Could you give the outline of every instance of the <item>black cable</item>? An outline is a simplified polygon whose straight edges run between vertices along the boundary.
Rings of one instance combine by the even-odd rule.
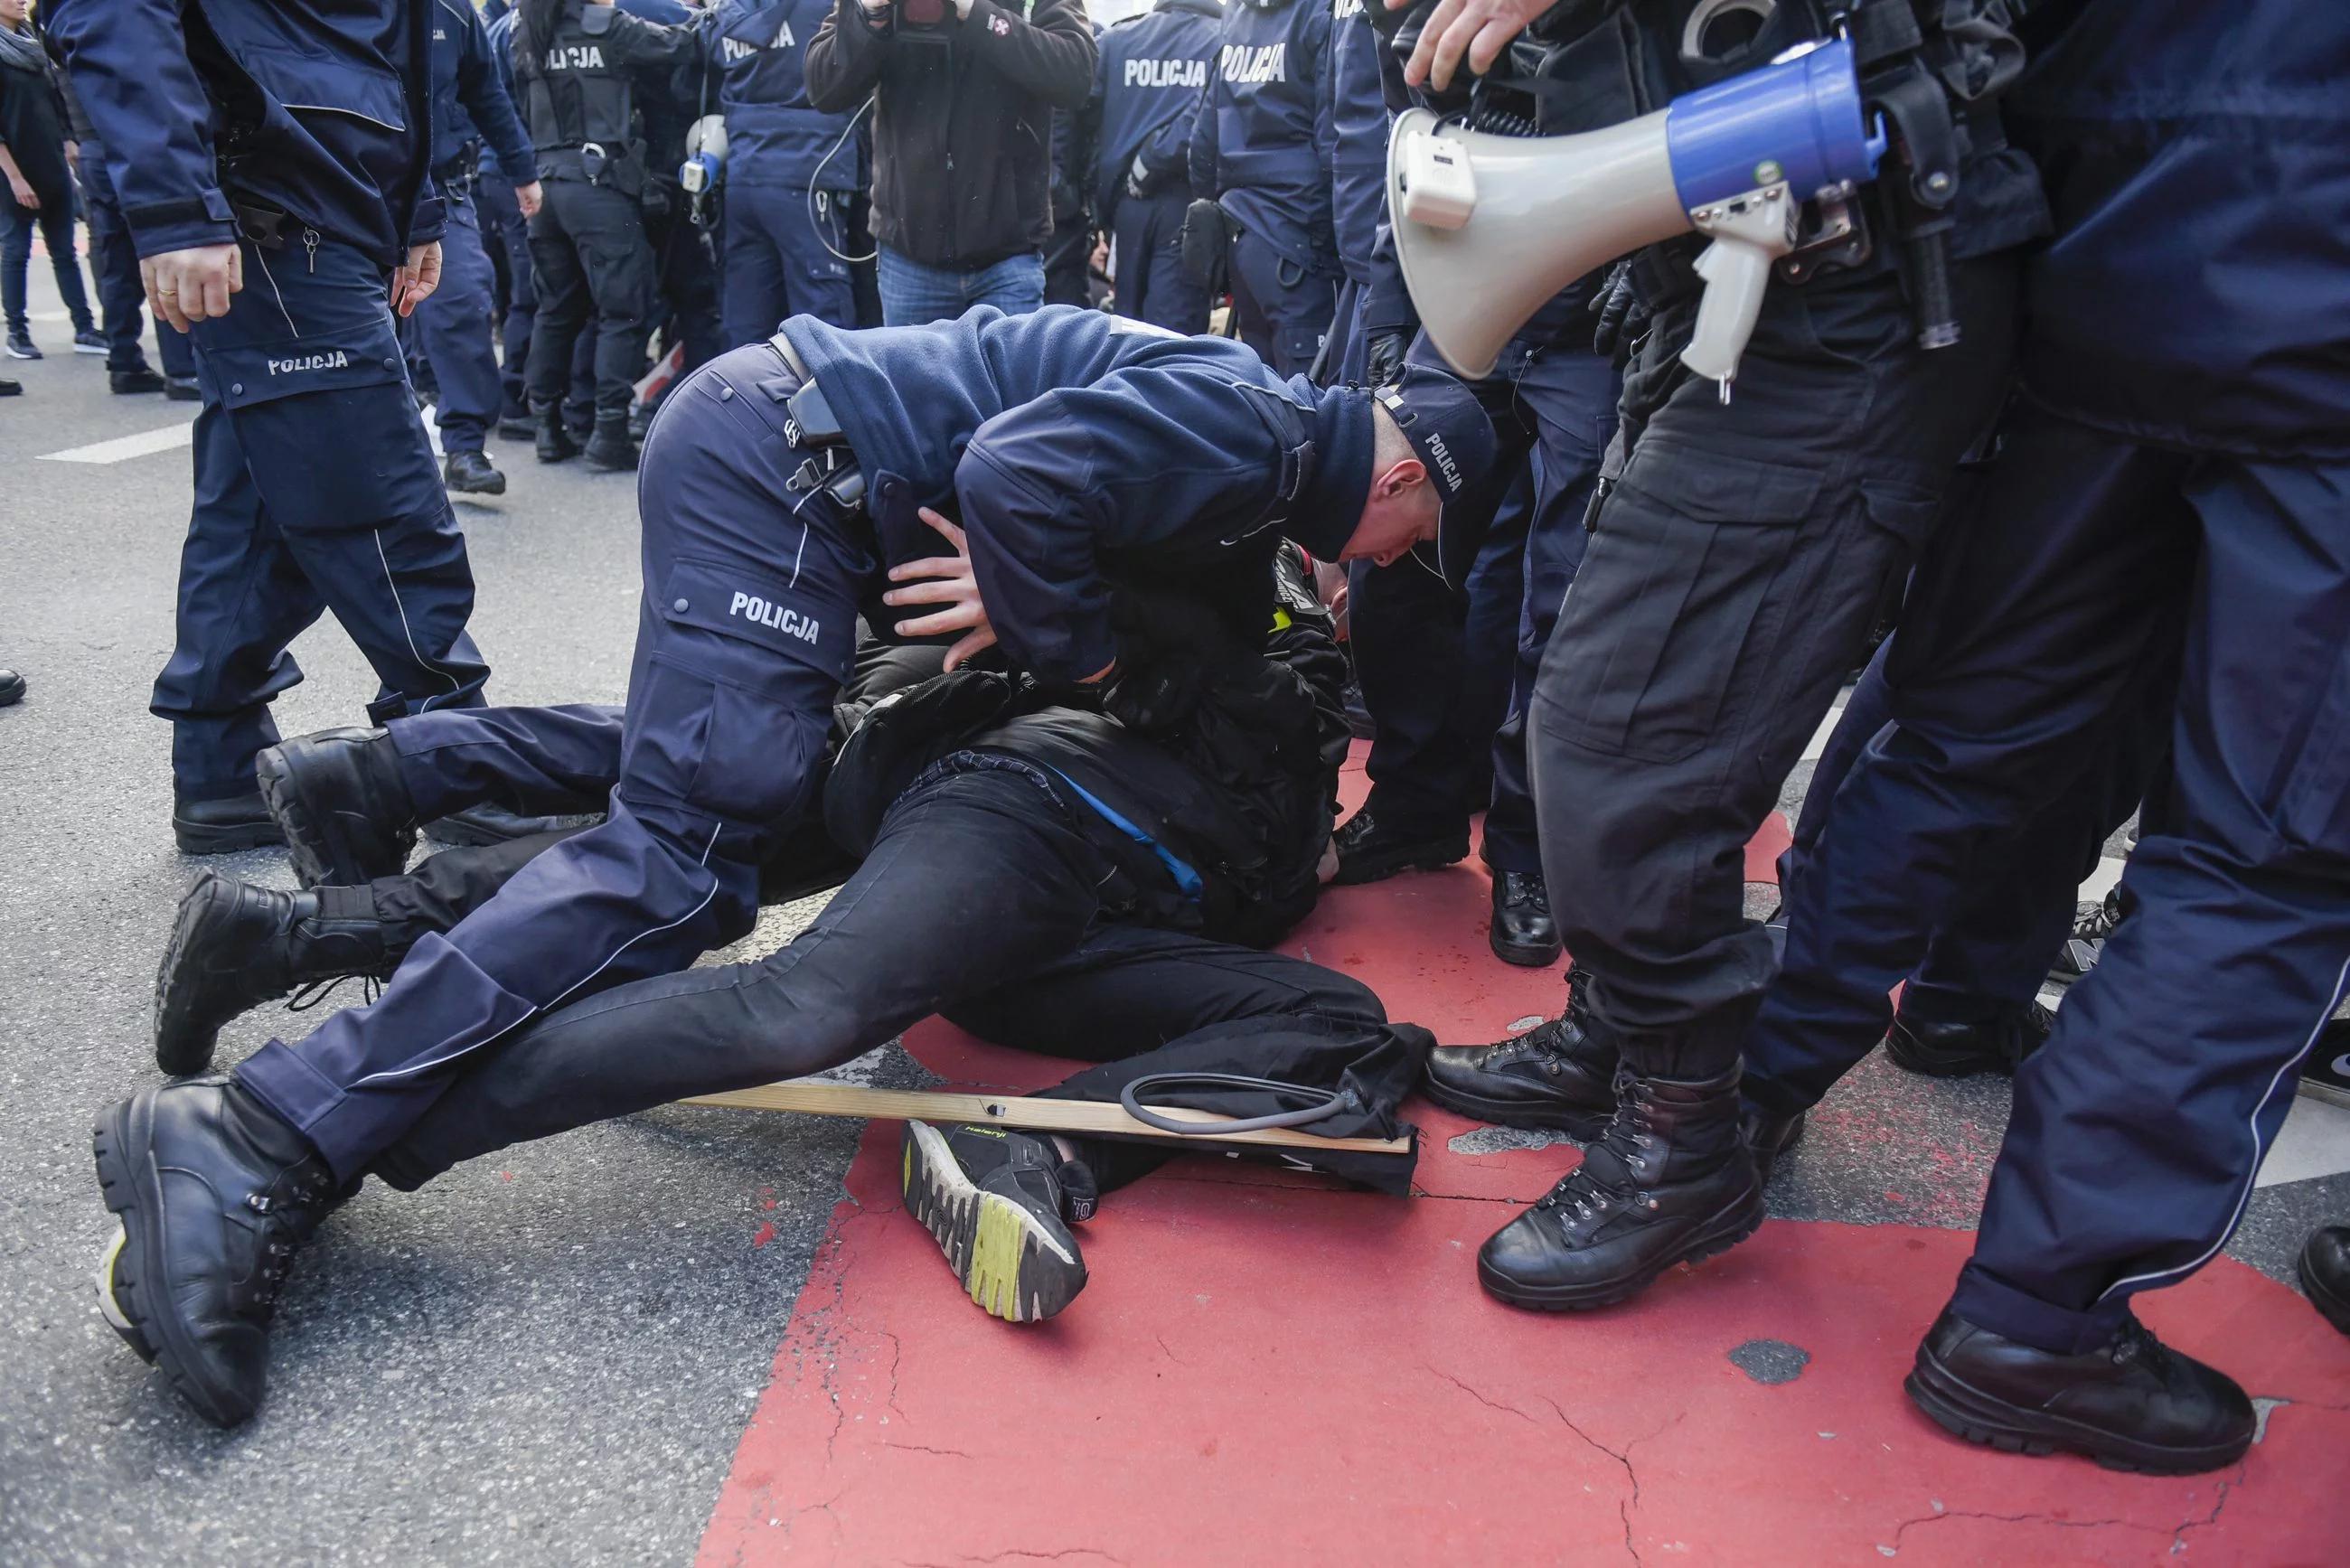
[[[1119,1102],[1128,1114],[1147,1127],[1181,1136],[1214,1138],[1242,1132],[1295,1127],[1321,1120],[1353,1105],[1352,1096],[1338,1090],[1306,1086],[1247,1075],[1204,1072],[1176,1072],[1148,1075],[1131,1081],[1120,1090]],[[1148,1089],[1168,1090],[1229,1089],[1265,1093],[1295,1099],[1310,1099],[1315,1103],[1300,1109],[1259,1116],[1206,1123],[1182,1121],[1166,1117],[1140,1104],[1140,1095]]]

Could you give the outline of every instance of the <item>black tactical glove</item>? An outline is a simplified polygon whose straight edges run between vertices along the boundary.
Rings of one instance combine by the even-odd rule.
[[[1402,369],[1412,334],[1401,328],[1374,330],[1367,337],[1366,347],[1365,383],[1373,388],[1387,386],[1395,380]]]

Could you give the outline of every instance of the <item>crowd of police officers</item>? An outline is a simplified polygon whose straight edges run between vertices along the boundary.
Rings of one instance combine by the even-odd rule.
[[[1391,115],[1419,101],[1506,135],[1612,126],[1833,33],[1850,38],[1871,101],[1894,106],[1895,151],[1839,234],[1771,285],[1731,400],[1679,362],[1700,296],[1694,240],[1658,244],[1564,289],[1473,385],[1496,454],[1447,504],[1444,547],[1352,561],[1345,593],[1372,743],[1370,799],[1334,836],[1342,883],[1458,861],[1482,810],[1497,955],[1518,963],[1576,960],[1563,1015],[1519,1039],[1433,1054],[1428,1092],[1471,1115],[1592,1138],[1584,1164],[1486,1244],[1479,1277],[1503,1300],[1550,1309],[1607,1305],[1754,1230],[1770,1162],[1800,1138],[1805,1110],[1887,1031],[1905,1066],[2016,1074],[2016,1109],[1973,1260],[1919,1353],[1912,1397],[1962,1437],[2158,1469],[2206,1469],[2241,1454],[2253,1428],[2242,1390],[2147,1334],[2128,1302],[2208,1262],[2240,1220],[2303,1060],[2350,984],[2350,24],[2280,0],[1166,0],[1099,36],[1094,94],[1035,155],[1062,159],[1055,220],[1107,241],[1112,308],[1191,335],[1228,294],[1232,330],[1283,378],[1382,387],[1436,370],[1397,264],[1382,171]],[[816,0],[547,0],[352,4],[62,0],[51,7],[161,317],[193,334],[204,398],[176,650],[153,703],[174,724],[175,826],[192,852],[269,839],[256,769],[296,631],[330,607],[380,674],[375,721],[478,706],[489,669],[465,632],[472,582],[444,489],[495,490],[484,432],[528,428],[540,459],[634,468],[636,389],[656,327],[692,367],[795,316],[867,326],[864,114],[811,108],[800,60],[820,28],[952,27],[957,6]],[[1743,917],[1743,851],[1835,697],[1868,664],[1814,789],[1774,922]],[[2097,964],[2052,1025],[2033,1000],[2070,929],[2071,888],[2141,802],[2141,836]],[[421,441],[396,315],[438,384],[445,468]],[[2343,1236],[2321,1232],[2303,1262],[2312,1293],[2350,1329]],[[691,175],[713,119],[725,127],[723,179]]]

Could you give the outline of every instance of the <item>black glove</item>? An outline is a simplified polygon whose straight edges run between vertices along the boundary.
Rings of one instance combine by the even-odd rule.
[[[1408,331],[1399,328],[1373,330],[1367,339],[1365,375],[1366,384],[1374,388],[1387,386],[1395,380],[1402,369],[1411,336]]]
[[[1229,218],[1218,202],[1210,198],[1195,199],[1188,208],[1180,237],[1180,253],[1186,274],[1194,284],[1207,290],[1212,299],[1225,293],[1227,256],[1230,234]]]

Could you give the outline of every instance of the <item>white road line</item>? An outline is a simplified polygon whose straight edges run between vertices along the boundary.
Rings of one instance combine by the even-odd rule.
[[[2080,902],[2099,902],[2119,882],[2127,863],[2122,858],[2106,856],[2101,857],[2096,867],[2080,886],[2077,897]]]
[[[109,464],[190,445],[193,419],[161,428],[41,455],[39,460],[91,464]]]
[[[1815,762],[1822,756],[1831,736],[1844,711],[1844,704],[1838,701],[1824,719],[1802,753],[1801,760]]]
[[[2279,1136],[2272,1147],[2254,1184],[2261,1189],[2350,1171],[2350,1110],[2306,1096],[2296,1096]]]

